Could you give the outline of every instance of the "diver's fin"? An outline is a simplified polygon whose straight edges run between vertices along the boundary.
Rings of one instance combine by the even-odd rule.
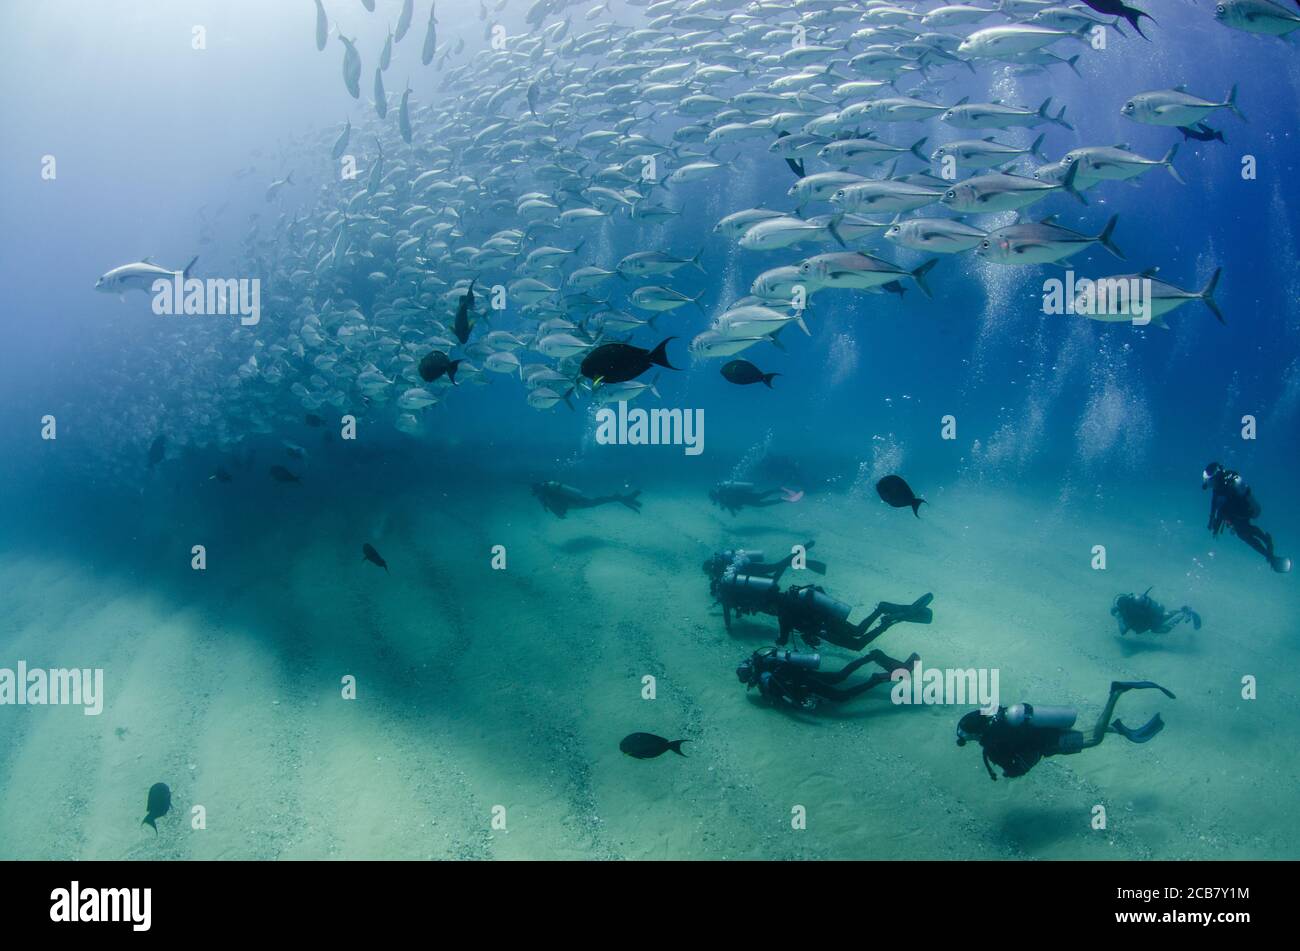
[[[902,605],[885,602],[881,602],[879,606],[881,613],[894,622],[907,622],[927,624],[931,622],[933,617],[932,610],[927,606],[933,601],[933,593],[928,593],[909,605]]]
[[[1120,682],[1112,682],[1110,690],[1111,693],[1122,692],[1132,689],[1158,689],[1171,699],[1176,699],[1176,696],[1169,690],[1151,681],[1129,682]]]
[[[1111,731],[1123,736],[1131,742],[1138,743],[1145,743],[1154,737],[1166,726],[1158,712],[1145,724],[1139,728],[1133,729],[1127,727],[1117,718],[1110,726]]]
[[[823,562],[815,560],[807,560],[805,564],[806,569],[810,570],[818,574],[824,575],[827,570],[827,565]]]

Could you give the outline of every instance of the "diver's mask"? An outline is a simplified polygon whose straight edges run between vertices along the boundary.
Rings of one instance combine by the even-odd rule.
[[[748,658],[739,663],[736,669],[736,674],[740,682],[746,684],[748,688],[753,686],[755,681],[754,674],[754,661]]]
[[[1203,471],[1202,476],[1203,480],[1202,485],[1203,490],[1207,489],[1216,476],[1222,471],[1222,467],[1217,463],[1211,462]]]
[[[956,732],[956,743],[960,747],[971,741],[979,742],[981,737],[993,721],[994,717],[988,717],[978,710],[974,710],[963,716],[959,722]]]

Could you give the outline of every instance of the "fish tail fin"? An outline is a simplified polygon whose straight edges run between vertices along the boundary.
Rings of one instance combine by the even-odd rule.
[[[1222,268],[1216,268],[1206,285],[1198,294],[1201,299],[1220,323],[1226,325],[1226,321],[1213,296],[1215,290],[1220,277]]]
[[[1049,95],[1042,103],[1036,112],[1039,117],[1046,120],[1051,121],[1051,117],[1049,111],[1048,111],[1053,98]]]
[[[1187,184],[1173,165],[1173,161],[1177,153],[1179,147],[1179,143],[1175,143],[1170,148],[1164,157],[1161,162],[1172,177],[1180,184]]]
[[[707,273],[707,271],[701,263],[701,259],[704,252],[704,246],[701,246],[700,250],[690,259],[690,264],[702,273]]]
[[[909,151],[924,163],[928,165],[931,160],[923,153],[922,148],[928,140],[928,136],[920,139],[910,146]]]
[[[1118,220],[1118,214],[1111,217],[1103,231],[1098,237],[1097,241],[1112,254],[1121,259],[1125,259],[1124,255],[1117,245],[1112,240],[1112,235]]]
[[[811,337],[811,332],[803,318],[803,309],[796,309],[794,315],[794,319],[799,327],[805,335]]]
[[[198,255],[195,255],[184,268],[182,275],[183,279],[188,279],[198,259]]]
[[[571,398],[575,391],[576,387],[571,386],[567,392],[561,398],[571,411],[576,411],[576,409],[571,399]]]
[[[669,742],[668,749],[676,753],[681,756],[685,757],[685,755],[682,751],[681,747],[683,743],[687,742],[686,738]]]
[[[635,490],[629,494],[615,497],[618,502],[626,507],[639,514],[642,504],[637,500],[642,490]]]
[[[1149,37],[1142,31],[1139,21],[1143,16],[1155,23],[1156,22],[1153,17],[1143,11],[1128,7],[1122,9],[1121,14],[1130,24],[1140,36],[1149,41]]]
[[[772,373],[762,374],[762,381],[770,390],[772,387],[772,380],[781,374],[773,371]]]
[[[923,499],[918,497],[913,499],[911,506],[915,517],[919,519],[919,506],[922,504],[929,504]]]
[[[649,359],[650,363],[674,370],[680,369],[672,366],[668,359],[666,347],[671,340],[678,339],[674,336],[669,336],[662,341],[649,353]]]
[[[847,248],[847,245],[838,229],[838,225],[843,219],[844,213],[833,215],[827,225],[827,230],[840,246]]]
[[[657,374],[651,381],[649,385],[650,391],[658,398],[662,400],[662,396],[656,387],[661,374]]]
[[[156,825],[155,819],[152,815],[148,815],[143,819],[141,824],[146,824],[153,828],[156,834],[158,833]]]
[[[450,361],[447,371],[447,374],[453,385],[457,385],[455,378],[456,371],[463,361],[460,359]]]
[[[911,277],[927,298],[932,298],[932,294],[924,279],[926,275],[938,262],[938,258],[934,258],[924,263],[910,273]]]
[[[1089,202],[1075,186],[1078,170],[1080,163],[1076,161],[1071,164],[1062,182],[1062,187],[1080,202],[1086,206]]]
[[[1066,106],[1063,105],[1057,115],[1051,119],[1052,122],[1059,125],[1068,130],[1074,131],[1074,126],[1065,120],[1064,118],[1066,110]]]
[[[1238,89],[1237,84],[1234,83],[1223,105],[1230,109],[1242,122],[1247,122],[1248,120],[1236,104],[1236,98]]]
[[[1047,157],[1040,149],[1045,138],[1045,133],[1040,133],[1031,145],[1029,150],[1031,154],[1035,155],[1045,162],[1049,161]]]
[[[1077,63],[1080,58],[1080,54],[1077,54],[1065,60],[1066,63],[1076,75],[1082,76],[1077,67]]]

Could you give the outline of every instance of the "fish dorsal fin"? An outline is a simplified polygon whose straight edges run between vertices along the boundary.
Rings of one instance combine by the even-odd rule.
[[[992,142],[996,141],[995,136],[992,135],[984,137],[982,141],[988,142]]]
[[[1127,151],[1131,148],[1129,143],[1120,143],[1113,146],[1113,148],[1120,150]]]
[[[1139,277],[1142,278],[1149,278],[1155,276],[1159,270],[1159,266],[1152,266],[1140,272]]]
[[[963,96],[959,101],[954,104],[954,106],[958,106],[963,105],[969,102],[969,96]]]
[[[151,255],[149,256],[145,256],[141,259],[141,263],[152,264]]]
[[[1185,93],[1187,90],[1187,86],[1184,84],[1180,84],[1173,87],[1175,92]]]
[[[1041,219],[1038,224],[1049,225],[1055,224],[1058,214],[1051,214]]]

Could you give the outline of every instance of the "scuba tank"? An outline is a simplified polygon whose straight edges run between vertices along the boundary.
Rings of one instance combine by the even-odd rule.
[[[798,601],[806,604],[820,616],[830,619],[842,621],[846,620],[851,610],[851,606],[830,597],[823,592],[813,587],[806,587],[797,590],[795,596]]]
[[[1073,727],[1078,713],[1074,708],[1062,706],[1034,705],[1026,703],[1019,703],[1007,708],[1002,720],[1009,725],[1015,727],[1026,725],[1032,728],[1057,729],[1069,729]]]
[[[788,664],[792,666],[807,670],[817,670],[821,661],[818,653],[797,652],[786,649],[779,649],[768,656],[775,662]]]

